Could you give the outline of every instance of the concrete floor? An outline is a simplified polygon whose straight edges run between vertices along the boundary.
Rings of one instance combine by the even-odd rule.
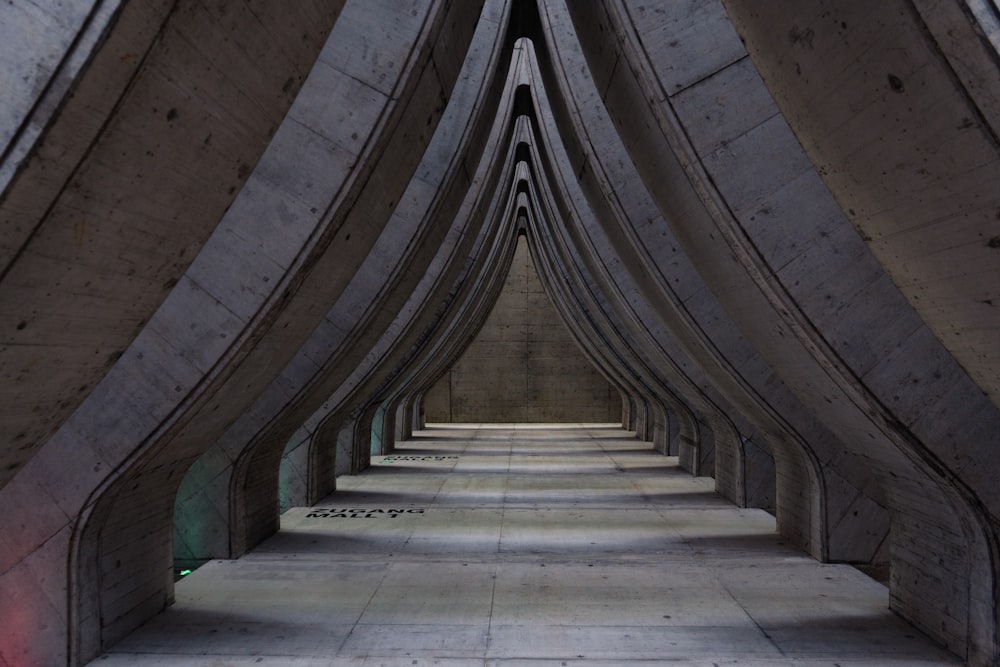
[[[104,665],[476,666],[647,665],[861,666],[961,664],[887,610],[888,589],[848,566],[822,565],[780,542],[768,513],[738,509],[714,494],[711,478],[693,478],[676,468],[676,459],[658,455],[620,429],[606,426],[548,427],[508,426],[430,428],[359,476],[339,478],[337,492],[315,508],[293,508],[282,517],[282,531],[240,560],[210,562],[176,584],[176,604],[91,664]]]

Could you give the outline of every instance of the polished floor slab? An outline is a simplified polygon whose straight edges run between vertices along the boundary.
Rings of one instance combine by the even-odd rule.
[[[210,665],[526,667],[638,665],[848,667],[892,665],[956,665],[960,663],[889,611],[887,588],[849,567],[819,564],[779,540],[770,514],[735,507],[714,493],[711,478],[693,478],[625,432],[610,426],[469,425],[428,428],[358,476],[339,478],[338,491],[313,508],[294,508],[283,515],[281,531],[239,561],[212,561],[177,583],[175,604],[93,663],[97,665]]]

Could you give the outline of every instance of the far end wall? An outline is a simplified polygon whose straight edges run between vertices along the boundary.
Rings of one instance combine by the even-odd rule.
[[[427,394],[423,402],[426,422],[609,422],[620,423],[622,411],[621,395],[587,360],[562,322],[543,289],[535,269],[524,236],[519,239],[512,266],[496,304],[476,338],[458,361]]]

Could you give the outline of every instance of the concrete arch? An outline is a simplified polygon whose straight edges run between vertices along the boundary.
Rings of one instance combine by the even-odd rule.
[[[574,266],[566,249],[574,244],[558,232],[558,227],[549,222],[539,228],[550,235],[550,241],[536,244],[541,249],[563,248],[562,275],[573,276],[575,281],[565,295],[568,300],[579,300],[586,295],[593,295],[576,308],[568,307],[569,312],[586,313],[569,317],[576,321],[590,320],[592,330],[603,330],[605,338],[600,342],[619,356],[624,355],[620,362],[623,375],[639,378],[642,389],[636,393],[647,410],[661,401],[667,401],[659,410],[665,411],[668,404],[675,413],[691,413],[690,398],[699,395],[699,390],[688,387],[686,392],[670,388],[678,385],[663,381],[663,372],[673,364],[668,360],[638,354],[639,350],[656,348],[651,338],[633,327],[634,335],[626,337],[621,323],[634,321],[635,317],[627,312],[616,312],[611,299],[597,296],[606,292],[614,293],[619,288],[610,286],[607,278],[603,289],[595,278],[585,278],[592,273],[578,258]],[[696,401],[698,433],[693,435],[694,425],[686,436],[693,440],[696,436],[700,447],[702,438],[716,432],[726,434],[719,444],[725,448],[722,470],[716,465],[714,471],[718,481],[717,488],[734,502],[743,505],[747,502],[745,478],[749,477],[759,484],[758,477],[744,466],[743,443],[734,424],[707,399]],[[548,221],[566,219],[568,213],[560,211],[548,189],[544,187],[538,197],[539,202],[550,201],[548,213],[538,213],[538,219]],[[770,476],[773,489],[773,467],[765,470],[765,479]],[[674,382],[685,386],[682,372]],[[725,461],[733,461],[731,468],[725,468]],[[596,317],[601,317],[603,324],[597,324]]]
[[[311,433],[308,457],[313,501],[334,489],[336,474],[355,472],[366,463],[369,452],[372,416],[379,407],[379,397],[402,381],[401,374],[412,373],[411,365],[427,364],[419,350],[433,347],[444,338],[454,350],[454,342],[438,330],[462,320],[476,329],[482,315],[469,315],[463,320],[456,313],[470,306],[478,312],[489,309],[508,264],[513,248],[494,239],[508,237],[510,224],[497,203],[504,201],[505,187],[496,187],[496,183],[510,181],[502,169],[489,165],[502,163],[503,153],[495,150],[482,155],[474,182],[477,186],[468,190],[450,231],[440,245],[430,244],[436,255],[394,322],[378,340],[372,341],[367,357],[309,419],[305,428]],[[502,145],[500,138],[513,124],[509,112],[497,114],[487,145]],[[516,107],[515,87],[509,77],[499,105],[501,109]],[[462,160],[469,165],[478,153],[474,151]],[[481,74],[474,72],[469,74],[470,81],[481,81]],[[504,60],[511,59],[508,45]]]
[[[516,215],[521,198],[509,184],[516,182],[517,165],[510,151],[495,151],[492,160],[495,169],[502,165],[502,172],[488,198],[489,204],[485,216],[485,224],[476,243],[475,250],[459,275],[455,276],[449,293],[455,296],[449,311],[438,324],[440,328],[428,342],[425,354],[410,359],[405,367],[399,368],[392,379],[370,394],[369,403],[386,403],[386,411],[395,411],[394,405],[413,401],[410,396],[422,396],[461,355],[475,337],[499,296],[514,257],[518,233],[518,221]],[[516,136],[516,129],[511,133],[510,126],[517,127],[518,121],[505,120],[503,124],[508,134],[507,138],[490,144],[495,146],[513,143],[509,136]],[[393,440],[382,440],[383,451],[391,451]]]
[[[565,286],[571,279],[560,271],[549,251],[549,245],[537,239],[539,223],[535,221],[539,213],[534,205],[526,223],[526,235],[529,241],[529,249],[541,281],[550,300],[579,345],[593,365],[616,387],[623,397],[623,426],[629,430],[635,431],[638,438],[645,441],[652,441],[653,429],[650,415],[652,395],[644,390],[636,380],[634,373],[630,374],[627,368],[616,363],[605,350],[612,349],[595,324],[590,321],[586,311],[575,310]],[[665,443],[658,443],[659,449],[663,450]]]
[[[370,415],[384,399],[379,399],[416,372],[412,366],[427,365],[443,343],[448,350],[455,350],[454,339],[466,340],[448,331],[461,319],[475,329],[481,321],[481,312],[493,301],[514,249],[498,239],[509,238],[510,221],[502,214],[505,188],[496,188],[494,183],[508,181],[510,166],[496,168],[489,166],[498,160],[502,163],[503,154],[493,151],[482,155],[473,183],[478,185],[468,190],[445,242],[434,246],[435,256],[394,323],[380,339],[371,341],[369,356],[308,420],[315,432],[310,460],[330,462],[330,449],[335,442],[339,458],[364,459],[369,455]],[[503,141],[498,139],[512,123],[508,115],[498,113],[487,145],[494,146]],[[316,487],[332,491],[337,470],[315,471],[326,480]],[[514,103],[514,88],[508,86],[499,105],[505,109]],[[478,312],[470,314],[463,310],[471,306]],[[338,465],[339,472],[353,468]]]
[[[548,294],[588,356],[625,395],[623,425],[669,451],[676,433],[684,465],[697,474],[712,465],[718,490],[740,504],[768,503],[759,482],[776,479],[775,508],[781,532],[820,560],[891,561],[890,606],[975,666],[997,662],[1000,543],[994,451],[1000,429],[996,275],[1000,101],[995,29],[965,4],[906,0],[748,4],[719,0],[654,5],[631,0],[402,3],[378,0],[272,6],[99,0],[77,3],[60,15],[23,3],[8,12],[45,36],[32,42],[2,39],[0,55],[18,80],[0,106],[0,314],[5,443],[0,460],[0,618],[0,662],[81,663],[171,602],[171,529],[175,495],[191,465],[209,482],[191,487],[218,516],[199,541],[229,557],[276,528],[278,460],[291,436],[308,442],[310,497],[332,490],[337,472],[366,466],[374,433],[385,449],[420,422],[420,398],[477,331],[497,290],[519,229],[525,231]],[[461,67],[477,62],[488,79],[465,98]],[[496,19],[492,38],[474,36],[484,6]],[[436,128],[455,140],[435,154]],[[448,99],[471,106],[450,117]]]
[[[932,631],[972,664],[987,664],[996,659],[996,575],[972,582],[996,561],[996,487],[980,475],[983,446],[998,426],[997,385],[996,309],[986,308],[995,289],[996,266],[989,260],[997,202],[994,182],[998,165],[996,49],[986,41],[975,17],[959,6],[893,2],[870,8],[852,2],[823,17],[813,2],[800,7],[797,14],[772,25],[787,26],[790,18],[809,29],[820,50],[782,43],[760,48],[760,16],[725,4],[762,78],[843,215],[890,279],[895,300],[905,299],[920,324],[905,332],[885,331],[879,362],[866,364],[850,359],[860,380],[892,416],[884,428],[949,490],[966,533],[965,568],[960,567],[952,598],[970,607],[968,624],[947,621]],[[918,577],[900,575],[892,605],[925,629],[935,624],[913,583]],[[793,91],[787,87],[791,74],[777,59],[791,55],[812,74]],[[839,99],[835,109],[821,109],[807,99],[819,85],[825,85]],[[930,361],[927,372],[901,378],[896,370],[918,358]],[[896,548],[909,570],[918,569],[911,545]],[[916,547],[929,553],[949,553],[944,540]]]
[[[412,332],[429,339],[427,353],[419,356],[411,355],[398,361],[398,365],[385,364],[376,376],[363,378],[361,386],[373,385],[374,393],[356,391],[359,386],[342,387],[325,408],[310,418],[317,421],[316,435],[311,443],[311,460],[330,458],[329,449],[335,445],[337,456],[354,461],[369,458],[372,423],[375,410],[386,401],[392,401],[393,385],[411,383],[415,374],[425,372],[428,365],[448,367],[467,344],[498,294],[500,285],[513,256],[513,245],[499,240],[510,237],[510,233],[504,233],[503,216],[496,216],[492,224],[487,224],[476,234],[465,235],[465,243],[448,253],[456,263],[464,263],[461,248],[467,248],[477,272],[469,271],[471,267],[454,265],[451,269],[462,269],[457,277],[452,273],[449,280],[433,286],[437,294],[459,290],[461,295],[443,312],[434,313],[434,319],[423,332]],[[335,488],[335,475],[350,471],[343,465],[338,465],[334,470],[324,469],[324,490],[331,491]],[[452,328],[460,320],[470,325],[473,330],[463,335]],[[384,443],[382,448],[391,448],[391,442]]]
[[[305,383],[295,386],[295,398],[282,406],[267,423],[258,420],[258,432],[249,435],[237,429],[235,441],[243,448],[234,463],[230,493],[233,510],[229,524],[234,553],[238,555],[278,529],[277,477],[284,446],[298,427],[322,404],[338,408],[360,377],[383,363],[397,346],[396,339],[425,309],[414,305],[413,282],[425,279],[453,231],[441,221],[455,219],[463,205],[470,183],[466,168],[484,151],[493,117],[483,112],[492,108],[500,92],[501,63],[509,58],[497,36],[507,30],[508,2],[490,3],[482,18],[472,13],[466,18],[478,27],[442,121],[386,227],[324,319],[329,326],[317,329],[298,355],[320,365]],[[367,466],[368,447],[356,449],[350,469],[354,472]],[[270,394],[287,394],[288,388],[275,383],[257,401],[266,402]],[[354,424],[352,432],[360,436],[362,424]]]
[[[650,371],[646,361],[630,352],[634,344],[615,332],[606,317],[598,324],[601,307],[596,300],[584,298],[589,290],[586,279],[580,276],[581,268],[570,258],[574,251],[556,239],[554,230],[556,211],[543,205],[546,198],[540,191],[537,196],[538,202],[529,218],[529,239],[535,239],[533,246],[544,274],[550,276],[548,283],[552,300],[576,334],[596,356],[601,349],[620,351],[611,358],[601,357],[611,377],[621,377],[620,383],[626,384],[633,402],[641,401],[642,424],[636,429],[640,439],[652,441],[656,450],[667,453],[668,411],[677,414],[689,414],[689,410],[670,388],[659,383]],[[694,439],[694,432],[690,421],[686,421],[685,436]],[[562,276],[561,282],[553,276]]]
[[[0,257],[0,297],[7,333],[0,349],[5,404],[4,433],[17,446],[4,453],[0,481],[6,481],[42,446],[86,398],[168,296],[228,208],[287,111],[343,4],[307,2],[292,12],[240,9],[230,14],[197,4],[173,9],[170,3],[150,3],[142,8],[115,2],[90,2],[48,15],[43,8],[10,7],[4,21],[11,31],[4,47],[18,50],[6,62],[32,71],[33,91],[15,118],[2,159],[3,185],[0,215],[5,222]],[[41,31],[59,42],[66,51],[40,55],[55,45],[42,41],[21,49],[16,34],[31,35]],[[22,12],[24,21],[46,21],[47,27],[18,24]],[[257,61],[261,50],[274,53],[266,63]],[[59,63],[49,71],[40,63]]]
[[[192,326],[191,371],[176,387],[192,382],[194,391],[166,424],[161,424],[111,485],[93,493],[86,503],[95,510],[76,529],[80,554],[71,569],[84,582],[99,581],[101,589],[85,593],[71,588],[71,609],[78,614],[80,634],[100,643],[79,646],[77,655],[87,657],[169,603],[172,578],[161,554],[169,551],[170,511],[182,473],[281,368],[318,319],[314,304],[337,293],[352,277],[353,267],[338,260],[340,244],[371,245],[392,210],[375,202],[398,199],[420,154],[402,162],[397,151],[427,142],[459,68],[448,60],[462,55],[435,53],[433,46],[446,29],[453,46],[469,40],[477,18],[468,3],[458,10],[443,4],[428,5],[423,13],[359,2],[345,8],[301,94],[241,196],[157,315],[115,369],[145,377],[144,368],[166,369],[165,350],[150,339],[154,331],[178,344],[178,327],[186,320],[202,317],[200,325],[225,332],[221,343],[205,340],[201,327]],[[388,61],[377,61],[356,42],[369,37],[356,29],[365,24],[376,26],[395,53]],[[174,391],[168,374],[153,385],[154,391],[128,397],[141,408],[146,397],[157,398],[155,390]],[[284,207],[295,201],[294,217],[271,210],[275,218],[260,219],[264,200]],[[345,118],[330,118],[330,87],[342,94]],[[245,395],[244,401],[212,402],[226,386]],[[219,373],[211,355],[229,355],[227,372]],[[268,252],[256,254],[251,250],[255,231]],[[371,104],[360,114],[359,95]],[[162,409],[144,412],[159,421]],[[133,558],[119,556],[126,544]],[[309,174],[296,180],[295,167]],[[317,160],[325,180],[317,181]],[[286,221],[287,227],[274,226],[273,220]],[[127,526],[142,526],[138,536]],[[83,408],[73,418],[86,419]],[[108,391],[130,387],[127,382]]]
[[[578,157],[575,165],[566,156],[553,162],[554,174],[550,178],[561,192],[571,193],[557,216],[561,219],[582,222],[577,226],[569,225],[577,240],[570,244],[580,248],[594,243],[592,266],[608,267],[611,272],[609,293],[627,294],[627,310],[611,319],[623,323],[635,322],[647,342],[632,345],[658,355],[657,361],[649,364],[661,372],[666,368],[683,369],[675,378],[685,386],[683,393],[688,402],[698,401],[705,391],[711,392],[713,404],[733,406],[725,412],[744,421],[747,415],[755,415],[771,445],[783,445],[784,460],[777,460],[782,451],[775,452],[776,462],[784,466],[790,485],[785,491],[806,502],[778,504],[779,521],[789,537],[807,548],[823,549],[825,542],[821,529],[820,488],[816,482],[817,471],[807,457],[803,459],[801,442],[767,410],[761,411],[752,393],[731,384],[732,372],[718,373],[693,382],[688,378],[705,372],[700,369],[707,363],[709,369],[720,362],[719,357],[705,359],[703,351],[713,349],[701,342],[688,342],[685,348],[679,347],[677,337],[685,328],[695,336],[695,341],[704,339],[683,315],[674,314],[672,323],[662,318],[678,311],[670,296],[673,288],[649,281],[649,273],[631,273],[648,264],[647,260],[629,255],[633,246],[624,241],[624,223],[629,222],[606,201],[598,177],[594,175],[595,162],[582,166],[581,161],[615,152],[614,144],[595,145],[594,149],[587,148],[595,139],[578,140],[573,132],[559,130],[576,122],[564,106],[543,115],[545,122],[538,128],[550,137],[559,137],[572,147],[567,152]],[[552,97],[568,105],[577,90],[587,90],[585,81],[565,87],[567,97]],[[559,145],[559,139],[549,139],[540,143],[551,146]],[[738,335],[738,330],[729,324],[727,336]],[[697,273],[689,270],[687,274],[698,284]],[[720,382],[728,397],[713,385]],[[746,432],[759,429],[755,426],[743,426]],[[560,118],[564,123],[557,129],[555,118]],[[702,288],[691,290],[695,294],[705,294]],[[635,191],[636,201],[641,201],[641,195]],[[684,276],[676,268],[673,275]],[[702,299],[702,307],[712,302]]]

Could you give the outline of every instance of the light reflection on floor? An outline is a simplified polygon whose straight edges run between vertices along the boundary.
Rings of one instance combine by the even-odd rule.
[[[389,457],[376,457],[366,473],[338,479],[338,492],[311,508],[294,508],[283,515],[281,532],[238,561],[212,561],[178,583],[175,605],[98,659],[100,665],[470,665],[700,665],[874,666],[959,664],[887,610],[887,590],[850,567],[818,564],[774,535],[774,519],[763,511],[738,509],[713,493],[712,479],[691,477],[626,433],[603,425],[568,427],[530,425],[482,427],[447,425],[424,431]]]

